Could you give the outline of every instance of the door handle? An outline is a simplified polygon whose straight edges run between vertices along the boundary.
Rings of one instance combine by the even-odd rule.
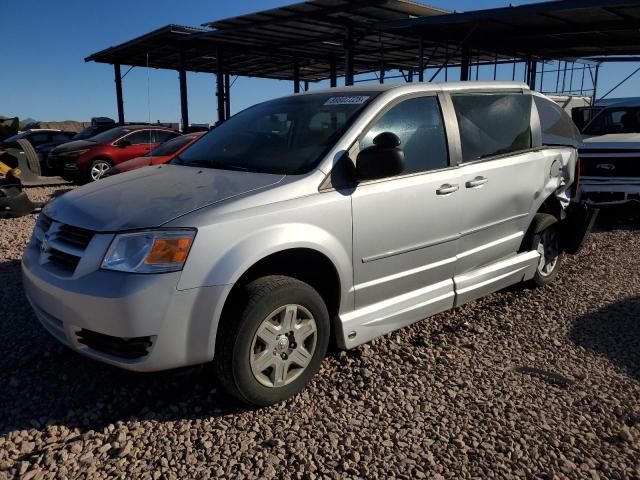
[[[437,195],[447,195],[455,192],[459,190],[459,186],[458,185],[446,184],[442,184],[436,191]]]
[[[479,176],[471,180],[466,182],[465,184],[466,188],[474,188],[479,187],[485,184],[489,181],[486,177]]]

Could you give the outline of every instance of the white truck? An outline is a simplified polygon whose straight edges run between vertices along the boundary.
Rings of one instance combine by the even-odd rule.
[[[635,201],[640,203],[640,103],[629,102],[614,105],[604,109],[591,120],[583,130],[583,144],[579,147],[580,165],[580,183],[581,199],[588,204],[600,206],[622,204]]]

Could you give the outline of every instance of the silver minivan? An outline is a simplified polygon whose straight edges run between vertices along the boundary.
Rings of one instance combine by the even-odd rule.
[[[575,195],[578,132],[568,116],[553,102],[518,82],[466,82],[440,84],[370,85],[310,92],[261,103],[233,116],[168,164],[131,171],[66,193],[44,207],[22,261],[25,292],[39,320],[56,339],[84,355],[133,371],[157,371],[214,361],[219,379],[227,390],[245,402],[264,406],[284,399],[302,390],[319,367],[330,341],[346,350],[409,324],[520,282],[543,287],[557,276],[561,252],[576,252],[589,226],[589,215],[570,199]]]

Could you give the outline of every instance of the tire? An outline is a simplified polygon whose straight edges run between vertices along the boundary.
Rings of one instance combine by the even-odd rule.
[[[27,160],[29,168],[34,175],[40,176],[42,172],[41,171],[40,159],[38,154],[35,149],[29,141],[25,139],[21,139],[17,140],[18,144],[25,153]]]
[[[87,172],[86,178],[88,182],[93,182],[103,178],[104,174],[111,168],[112,164],[108,160],[99,158],[92,161]]]
[[[226,390],[244,403],[259,406],[265,406],[280,402],[302,391],[319,368],[327,350],[330,334],[329,314],[322,298],[311,286],[293,278],[282,276],[265,276],[249,283],[223,318],[217,337],[215,366],[218,378]],[[294,319],[292,327],[289,319]]]
[[[534,288],[543,287],[553,282],[557,276],[560,268],[561,260],[561,248],[560,244],[561,234],[558,221],[554,216],[547,214],[537,214],[534,218],[534,220],[527,236],[528,240],[525,246],[526,250],[531,251],[538,251],[541,255],[534,277],[527,284]]]

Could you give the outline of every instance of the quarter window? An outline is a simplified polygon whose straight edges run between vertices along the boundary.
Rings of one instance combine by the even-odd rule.
[[[385,132],[392,132],[400,138],[405,157],[405,174],[441,169],[448,167],[448,152],[445,131],[443,124],[442,116],[437,97],[427,96],[412,98],[401,102],[393,107],[381,116],[369,129],[360,143],[361,150],[373,145],[373,139],[379,134]]]
[[[460,131],[463,163],[493,156],[515,152],[531,148],[531,130],[530,126],[531,112],[531,95],[514,93],[482,94],[453,94],[452,99]]]
[[[27,137],[30,142],[34,145],[40,145],[49,142],[49,135],[46,133],[37,133]]]
[[[178,136],[179,134],[175,132],[163,130],[157,130],[153,133],[155,133],[155,139],[154,143],[163,143]]]
[[[578,146],[581,142],[581,136],[575,124],[566,112],[558,105],[549,99],[534,95],[533,97],[539,117],[540,121],[542,140],[543,145],[567,145]]]
[[[132,145],[143,144],[148,144],[153,143],[152,132],[151,130],[141,130],[132,133],[123,139],[129,141]]]

